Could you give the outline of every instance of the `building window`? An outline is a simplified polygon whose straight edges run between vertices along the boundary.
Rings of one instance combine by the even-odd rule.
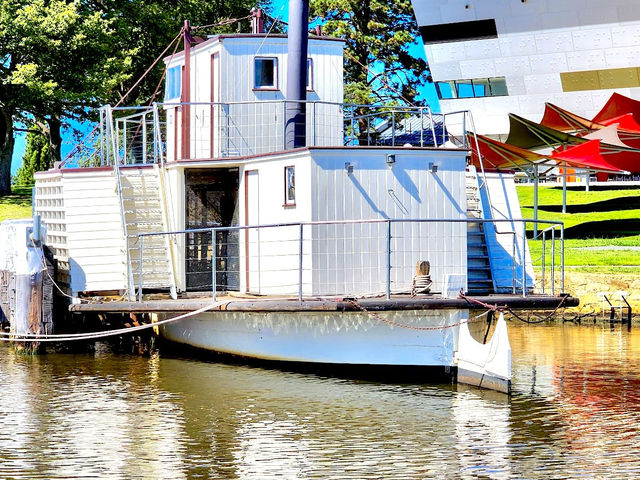
[[[181,80],[182,66],[175,66],[167,69],[165,83],[165,93],[164,100],[166,101],[175,99],[180,97],[181,93]]]
[[[284,170],[284,174],[285,182],[284,181],[285,189],[285,197],[284,206],[291,206],[295,205],[295,166],[286,166]]]
[[[313,83],[313,62],[311,58],[307,58],[307,71],[306,84],[306,88],[309,92],[313,90],[314,81]]]
[[[254,89],[277,89],[277,58],[270,58],[258,57],[254,59]]]
[[[440,82],[436,82],[436,88],[440,99],[475,98],[497,96],[504,96],[508,95],[505,77],[494,77],[492,78],[486,78],[463,80],[456,80]]]

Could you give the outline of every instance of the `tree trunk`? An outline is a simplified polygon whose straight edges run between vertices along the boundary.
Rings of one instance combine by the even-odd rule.
[[[0,108],[0,196],[11,194],[11,165],[15,142],[14,135],[12,112],[4,108]]]
[[[51,154],[52,158],[51,163],[47,168],[51,168],[55,162],[61,161],[61,146],[62,142],[61,133],[62,123],[58,116],[52,116],[47,122],[49,127],[50,149]]]

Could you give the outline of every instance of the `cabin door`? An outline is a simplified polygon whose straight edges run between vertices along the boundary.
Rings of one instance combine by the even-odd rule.
[[[211,228],[217,226],[237,225],[238,199],[238,169],[193,169],[185,171],[185,229]],[[211,232],[187,233],[185,245],[185,266],[187,291],[203,291],[212,289],[212,257],[214,249]],[[217,231],[215,236],[216,266],[216,289],[220,291],[231,291],[239,289],[239,268],[238,231]]]
[[[260,293],[260,231],[257,229],[247,229],[245,232],[245,256],[246,260],[245,269],[246,292]],[[257,170],[245,171],[245,226],[260,225],[259,214],[259,179]]]

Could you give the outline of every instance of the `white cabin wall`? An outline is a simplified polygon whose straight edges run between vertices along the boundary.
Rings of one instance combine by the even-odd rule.
[[[312,150],[312,217],[313,221],[377,219],[466,219],[465,172],[465,155],[463,151],[343,148],[326,150]],[[313,247],[314,293],[361,293],[384,292],[386,283],[386,223],[315,227]],[[427,260],[431,263],[432,291],[441,291],[444,274],[466,274],[466,223],[441,223],[392,224],[391,291],[405,291],[410,290],[417,260]],[[396,162],[390,169],[385,159],[388,153],[396,154]],[[438,166],[436,174],[428,170],[430,162]],[[345,163],[353,165],[353,173],[348,174]]]
[[[90,291],[123,290],[127,289],[127,275],[125,241],[116,186],[116,180],[113,170],[93,171],[64,172],[62,178],[68,253],[71,280],[70,284],[72,292]]]
[[[311,204],[311,160],[307,151],[293,154],[275,156],[271,159],[263,157],[260,161],[246,163],[240,170],[239,205],[240,219],[240,225],[255,224],[266,225],[310,221],[312,209]],[[246,278],[247,266],[245,253],[248,240],[250,281],[249,292],[265,294],[290,294],[298,292],[299,264],[299,246],[300,230],[298,226],[242,231],[240,237],[240,282],[242,291],[247,291]],[[303,232],[303,287],[304,293],[311,293],[311,230],[308,226]],[[295,166],[296,200],[295,206],[285,205],[285,182],[284,169],[288,166]],[[246,172],[257,172],[258,199],[250,198],[255,193],[255,189],[247,191]],[[252,208],[247,212],[247,198]],[[254,176],[251,185],[256,185]]]

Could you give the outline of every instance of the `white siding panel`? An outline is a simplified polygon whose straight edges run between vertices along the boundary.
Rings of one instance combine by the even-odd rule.
[[[75,292],[83,291],[124,290],[126,286],[125,246],[120,213],[120,208],[116,190],[115,176],[112,171],[94,171],[92,172],[64,172],[63,179],[67,224],[67,237],[71,275],[71,289]],[[104,245],[108,239],[110,246]]]
[[[396,155],[396,163],[390,170],[385,163],[387,150],[338,149],[327,151],[312,150],[314,161],[313,203],[327,207],[316,210],[314,220],[411,219],[439,219],[464,218],[466,214],[466,202],[464,182],[464,152],[389,150]],[[326,242],[315,242],[318,248],[314,250],[314,265],[328,265],[326,272],[319,268],[314,270],[314,294],[343,293],[364,294],[384,291],[386,274],[386,222],[360,226],[322,226],[314,228],[314,237],[321,238],[326,237]],[[410,288],[416,261],[427,260],[431,261],[434,290],[439,291],[443,277],[447,273],[466,274],[466,225],[462,223],[448,224],[436,222],[422,224],[392,223],[392,291],[405,291]],[[350,176],[344,168],[345,161],[354,164],[354,171]],[[434,174],[427,170],[430,161],[438,165],[438,172]],[[337,266],[344,265],[345,269],[333,268],[332,264]]]

